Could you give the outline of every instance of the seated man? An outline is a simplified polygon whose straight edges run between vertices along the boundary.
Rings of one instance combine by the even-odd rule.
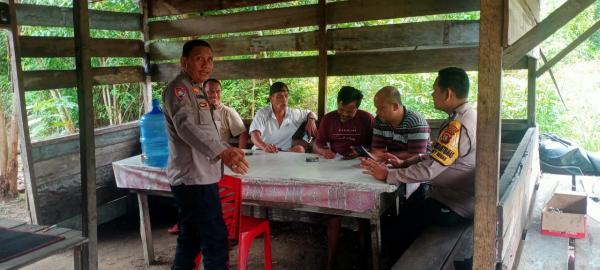
[[[474,211],[474,189],[476,158],[476,124],[477,118],[475,110],[468,104],[469,80],[467,74],[463,69],[451,67],[440,70],[434,83],[432,96],[435,108],[448,114],[448,118],[441,126],[438,138],[433,145],[433,152],[429,155],[418,155],[408,160],[394,159],[391,163],[395,168],[390,170],[383,164],[370,160],[364,160],[360,163],[367,173],[377,179],[392,184],[429,182],[432,188],[428,197],[414,212],[427,222],[439,225],[453,225],[460,222],[472,222]],[[469,254],[468,258],[460,258],[454,262],[456,269],[469,269],[472,262],[472,245],[466,240],[466,245],[461,246],[461,254]]]
[[[379,90],[374,98],[374,103],[377,115],[373,131],[372,150],[373,155],[380,161],[385,161],[397,157],[401,159],[407,159],[417,154],[426,152],[429,140],[430,129],[426,120],[419,114],[408,109],[402,105],[400,93],[395,87],[387,86]]]
[[[316,115],[309,110],[290,108],[288,106],[288,88],[286,84],[282,82],[275,82],[270,88],[269,99],[271,104],[259,110],[256,114],[250,127],[250,134],[255,149],[261,149],[269,153],[275,153],[279,151],[305,152],[305,148],[300,145],[292,145],[292,136],[303,123],[306,122],[305,129],[309,137],[314,137],[317,131],[316,124]]]
[[[209,103],[213,109],[213,117],[221,138],[221,141],[228,143],[230,138],[239,136],[238,141],[238,148],[245,149],[247,145],[249,135],[240,116],[235,109],[224,105],[221,102],[221,84],[219,80],[215,79],[209,79],[203,83],[203,88],[207,95]]]
[[[347,158],[355,158],[358,154],[351,148],[361,146],[370,147],[372,136],[372,131],[374,122],[374,118],[370,113],[358,109],[361,103],[363,96],[362,92],[355,88],[348,86],[343,86],[340,90],[337,97],[338,109],[327,114],[321,119],[316,139],[315,152],[323,156],[327,159],[331,159],[335,157],[336,153],[342,155]]]
[[[348,86],[343,86],[338,93],[337,99],[338,105],[338,109],[327,114],[321,119],[314,147],[315,152],[323,156],[327,159],[333,159],[338,153],[348,159],[355,158],[358,154],[351,148],[363,146],[369,147],[371,143],[372,133],[374,118],[370,113],[358,109],[362,101],[363,95],[358,89]],[[327,269],[332,269],[334,258],[337,248],[337,244],[341,222],[341,216],[331,216],[328,221],[328,246]],[[362,236],[368,225],[360,222],[360,235]]]

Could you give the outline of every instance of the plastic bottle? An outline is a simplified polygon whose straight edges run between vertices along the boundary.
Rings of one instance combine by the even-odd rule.
[[[152,99],[152,110],[142,116],[139,123],[140,129],[140,141],[142,149],[142,161],[149,166],[165,168],[167,166],[168,158],[168,142],[164,115],[160,108],[160,104],[158,99]]]

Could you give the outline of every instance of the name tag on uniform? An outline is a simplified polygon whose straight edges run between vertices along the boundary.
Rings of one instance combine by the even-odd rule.
[[[209,104],[207,100],[199,100],[198,103],[198,107],[201,109],[210,109]]]

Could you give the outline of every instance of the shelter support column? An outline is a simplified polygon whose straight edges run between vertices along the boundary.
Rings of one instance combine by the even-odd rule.
[[[535,122],[536,96],[536,81],[537,77],[536,75],[537,63],[537,59],[532,57],[528,57],[528,86],[527,113],[528,127],[533,127],[536,125]]]
[[[497,228],[496,224],[497,218],[498,190],[500,151],[500,134],[501,124],[500,119],[501,105],[500,101],[501,97],[502,63],[503,49],[502,45],[504,1],[490,0],[480,0],[480,40],[478,74],[478,103],[477,136],[476,149],[477,153],[476,162],[474,245],[474,269],[495,269],[497,259],[496,234]]]
[[[144,46],[144,68],[145,82],[142,82],[142,87],[144,107],[145,111],[148,112],[152,109],[152,91],[151,70],[150,47],[149,43],[150,39],[149,34],[148,18],[149,10],[148,11],[149,0],[142,0],[138,2],[142,13],[142,30]]]
[[[79,134],[82,204],[82,232],[83,236],[88,238],[88,244],[84,246],[82,261],[83,268],[94,270],[98,269],[97,239],[97,216],[96,193],[96,180],[94,126],[93,92],[90,49],[91,45],[89,25],[90,25],[88,5],[88,1],[83,1],[73,0],[73,17],[75,48],[77,92],[78,96],[79,118]]]
[[[328,64],[328,50],[327,23],[326,0],[319,0],[319,6],[318,19],[319,23],[318,40],[319,51],[318,64],[318,115],[320,119],[326,112],[327,88]]]

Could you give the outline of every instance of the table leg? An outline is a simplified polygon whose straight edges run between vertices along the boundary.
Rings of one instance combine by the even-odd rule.
[[[84,267],[83,254],[84,245],[86,245],[86,243],[79,245],[74,247],[74,254],[73,252],[74,258],[74,270],[80,270],[87,269],[87,267]]]
[[[144,260],[146,265],[150,265],[154,263],[155,258],[154,255],[153,242],[149,212],[148,203],[148,199],[147,194],[141,193],[137,193],[139,211],[140,219],[140,232],[142,243],[143,250],[144,254]]]
[[[370,220],[371,243],[371,253],[372,269],[377,270],[381,268],[380,262],[381,248],[381,225],[380,218],[378,217]]]

